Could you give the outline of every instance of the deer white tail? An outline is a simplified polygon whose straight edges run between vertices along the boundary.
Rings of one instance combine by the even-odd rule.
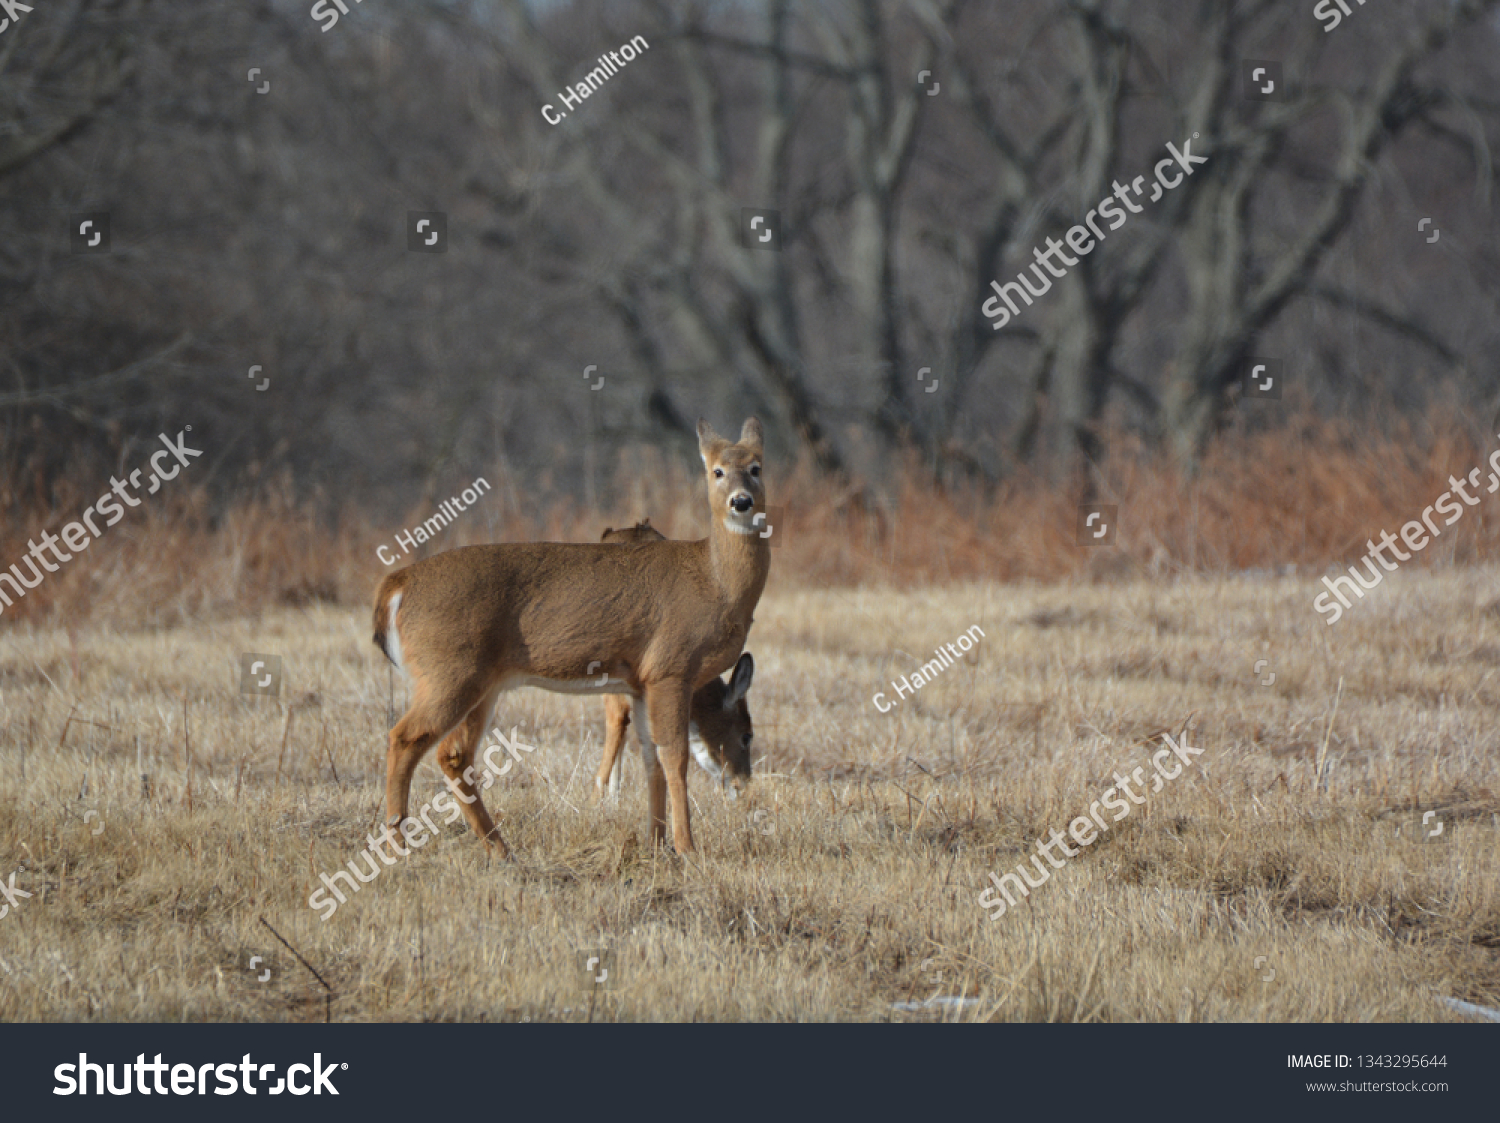
[[[403,664],[399,630],[397,626],[397,614],[402,597],[402,593],[397,593],[391,600],[388,607],[385,650],[388,657],[398,668],[402,668]]]
[[[374,642],[396,667],[404,669],[402,647],[397,622],[397,615],[406,583],[406,569],[386,577],[378,590],[373,614]]]

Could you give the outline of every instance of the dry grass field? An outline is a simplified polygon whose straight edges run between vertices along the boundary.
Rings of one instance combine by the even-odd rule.
[[[369,640],[367,609],[316,606],[151,630],[31,625],[12,627],[0,652],[0,871],[26,893],[0,921],[0,1020],[1059,1020],[1441,1020],[1454,1017],[1436,996],[1500,1005],[1500,579],[1492,568],[1395,573],[1333,628],[1312,610],[1315,577],[1101,581],[1046,587],[974,584],[924,592],[779,588],[774,575],[753,629],[756,777],[747,796],[730,803],[693,767],[697,855],[651,854],[639,760],[630,757],[620,807],[596,809],[590,797],[603,729],[599,702],[525,690],[503,696],[495,724],[536,746],[486,797],[519,860],[492,861],[460,820],[367,883],[325,922],[306,902],[320,876],[354,859],[381,818],[389,671]],[[1120,771],[1147,765],[1164,732],[1183,730],[1202,756],[995,921],[976,902],[990,872],[1012,871],[1054,827],[1065,831]],[[871,698],[976,623],[986,636],[973,654],[885,714]],[[285,666],[278,700],[238,692],[241,652],[281,654]],[[611,949],[608,986],[590,990],[579,951]],[[416,808],[440,791],[440,774],[429,756],[413,788]],[[903,1010],[936,995],[973,1000]],[[262,917],[308,962],[304,967],[260,921]]]

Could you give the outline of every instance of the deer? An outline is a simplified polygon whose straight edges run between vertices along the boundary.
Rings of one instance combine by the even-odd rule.
[[[690,713],[689,743],[694,759],[730,799],[735,799],[751,779],[751,753],[753,741],[753,725],[746,700],[754,672],[754,660],[747,651],[737,661],[727,685],[717,676],[693,694]],[[608,695],[603,699],[606,721],[606,734],[602,761],[595,778],[595,804],[606,796],[616,801],[621,787],[623,761],[619,754],[625,742],[631,715],[631,701],[628,695]],[[601,537],[602,543],[629,543],[665,540],[665,536],[651,526],[648,518],[630,528],[607,528]]]
[[[386,576],[377,589],[373,607],[374,643],[414,681],[410,707],[389,733],[386,763],[386,830],[405,830],[412,777],[423,756],[437,744],[437,760],[473,831],[501,859],[511,856],[474,783],[474,755],[501,692],[529,685],[561,693],[630,695],[648,784],[652,844],[665,846],[669,796],[673,846],[680,856],[694,852],[687,787],[692,696],[735,664],[742,653],[770,568],[760,422],[751,416],[734,442],[721,436],[701,418],[697,429],[711,518],[709,537],[696,541],[648,541],[631,544],[549,542],[467,546],[439,553]]]

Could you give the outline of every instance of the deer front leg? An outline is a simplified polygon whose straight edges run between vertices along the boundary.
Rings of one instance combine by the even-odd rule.
[[[671,797],[673,840],[678,854],[685,854],[693,851],[687,790],[687,771],[689,759],[689,731],[691,692],[686,682],[665,682],[648,689],[645,701],[650,716],[651,738],[657,749],[660,770],[664,772],[664,785]],[[659,804],[653,783],[652,809],[654,830],[664,826],[659,818]]]
[[[648,790],[652,846],[664,845],[666,836],[666,780],[651,734],[651,725],[646,707],[643,703],[635,707],[637,736]]]
[[[607,695],[604,700],[606,720],[606,734],[602,761],[595,778],[596,790],[594,800],[597,805],[608,790],[611,804],[618,802],[622,769],[620,755],[630,722],[631,706],[627,698],[617,695]]]

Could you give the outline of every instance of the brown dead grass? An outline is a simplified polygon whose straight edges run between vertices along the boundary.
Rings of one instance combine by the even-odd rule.
[[[1495,439],[1478,437],[1471,419],[1437,415],[1386,435],[1342,421],[1309,421],[1272,430],[1227,433],[1192,479],[1124,434],[1109,439],[1094,499],[1120,508],[1116,545],[1104,550],[1078,546],[1075,529],[1083,485],[1049,486],[1022,471],[988,492],[974,487],[936,489],[913,462],[895,472],[889,493],[858,483],[838,488],[802,469],[767,471],[771,503],[784,509],[774,569],[780,586],[920,588],[973,581],[1109,580],[1251,570],[1320,574],[1330,563],[1353,563],[1382,528],[1395,532],[1449,488],[1448,477],[1486,464]],[[226,506],[212,503],[187,471],[0,616],[0,632],[14,621],[175,626],[282,607],[317,603],[364,605],[387,568],[375,551],[433,514],[441,500],[484,474],[494,488],[477,506],[397,565],[457,546],[485,542],[548,540],[596,541],[604,525],[627,525],[646,516],[670,538],[703,535],[702,483],[694,462],[647,449],[624,452],[611,479],[619,495],[608,512],[590,511],[500,470],[478,470],[399,517],[376,520],[351,504],[337,518],[314,515],[332,506],[324,493],[299,493],[286,480]],[[1488,497],[1482,501],[1408,565],[1422,567],[1500,560],[1500,497]],[[28,541],[77,517],[108,481],[77,479],[55,489],[57,507],[12,512],[0,528],[0,565],[24,555]],[[0,481],[0,496],[23,492]]]
[[[285,487],[222,509],[183,477],[0,617],[0,877],[33,894],[0,919],[0,1020],[600,1019],[1425,1020],[1451,1017],[1435,995],[1500,1006],[1500,749],[1490,723],[1500,699],[1500,496],[1489,496],[1330,629],[1310,606],[1327,563],[1353,560],[1382,528],[1395,531],[1489,454],[1450,419],[1386,439],[1323,423],[1227,437],[1191,481],[1122,439],[1111,442],[1097,499],[1120,505],[1118,546],[1087,551],[1073,541],[1079,490],[1014,477],[994,492],[934,491],[909,467],[889,499],[859,486],[836,492],[804,472],[770,473],[771,502],[787,509],[753,635],[758,773],[749,799],[727,804],[695,774],[697,855],[687,862],[648,852],[639,767],[630,763],[623,806],[596,810],[588,798],[602,727],[598,703],[526,691],[507,696],[496,722],[539,748],[488,796],[519,861],[493,863],[459,824],[367,885],[324,924],[306,902],[320,875],[353,859],[380,818],[390,673],[369,642],[366,602],[384,568],[374,549],[432,513],[435,501],[382,524],[352,510],[332,524],[311,514],[328,504]],[[701,483],[690,469],[644,451],[622,459],[623,494],[608,517],[535,497],[519,481],[491,472],[494,493],[426,548],[540,538],[583,540],[646,515],[673,538],[701,534]],[[1116,771],[1144,765],[1164,732],[1188,728],[1204,756],[997,922],[976,904],[989,873],[1013,870],[1048,831],[1084,813]],[[870,698],[975,623],[987,634],[976,655],[884,715]],[[42,527],[56,532],[98,493],[97,481],[76,481],[56,502],[0,527],[0,561],[10,563]],[[237,691],[240,652],[285,658],[281,699],[248,699]],[[614,949],[613,990],[589,992],[576,955],[597,946]],[[938,994],[977,1000],[959,1011],[896,1012],[892,1005]],[[259,921],[264,916],[331,987],[331,996]],[[414,792],[419,804],[439,789],[429,760]]]
[[[0,1020],[425,1020],[862,1020],[942,1016],[893,1013],[893,1003],[941,994],[978,999],[954,1018],[1016,1020],[1445,1020],[1435,994],[1500,1006],[1500,750],[1492,721],[1500,701],[1499,571],[1481,568],[1396,573],[1332,629],[1311,608],[1315,579],[1199,576],[1017,587],[981,581],[912,591],[812,587],[774,575],[751,637],[759,762],[750,797],[729,804],[693,774],[699,854],[687,862],[648,852],[639,765],[628,764],[622,807],[595,810],[587,797],[603,728],[598,703],[526,690],[506,696],[496,722],[539,747],[487,796],[519,861],[491,862],[461,824],[385,871],[323,924],[305,902],[320,874],[353,859],[381,814],[388,669],[369,643],[365,609],[313,605],[238,616],[211,613],[214,585],[204,582],[165,615],[198,616],[182,626],[115,629],[100,621],[9,629],[0,648],[0,863],[31,896],[0,921]],[[1083,813],[1116,771],[1144,764],[1161,732],[1185,726],[1204,756],[997,922],[975,903],[989,873],[1015,868],[1038,837]],[[887,715],[870,698],[975,623],[987,635],[977,652]],[[237,659],[244,650],[284,655],[282,699],[246,699],[237,692]],[[613,990],[590,994],[576,956],[595,946],[614,949]],[[330,984],[332,999],[258,921],[263,915]],[[419,802],[440,788],[430,759],[413,790]],[[1425,838],[1423,812],[1437,811],[1443,834]],[[273,972],[264,984],[247,967],[257,954]],[[270,546],[245,533],[246,556]]]

